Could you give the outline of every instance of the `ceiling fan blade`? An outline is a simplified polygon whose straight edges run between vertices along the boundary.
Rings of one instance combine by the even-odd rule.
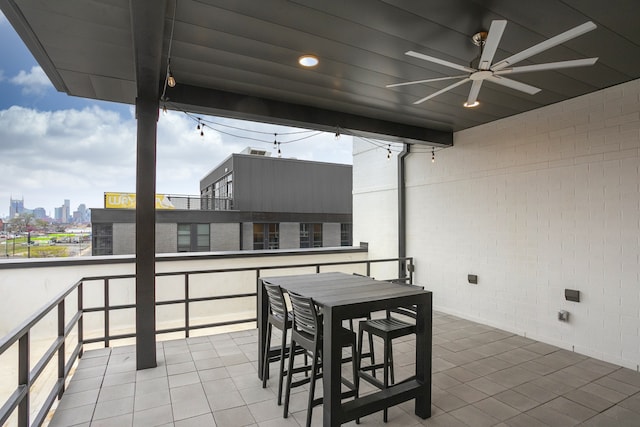
[[[495,54],[507,23],[507,20],[494,20],[490,27],[487,38],[483,47],[479,65],[479,70],[488,70]]]
[[[471,73],[477,70],[475,70],[469,67],[457,64],[444,60],[413,51],[406,51],[405,54],[413,57],[431,62],[451,68],[461,71]]]
[[[467,100],[466,105],[473,105],[477,100],[478,95],[483,81],[481,80],[474,80],[472,84],[469,95]]]
[[[596,28],[597,27],[593,22],[589,21],[581,25],[573,28],[558,35],[544,41],[527,49],[500,61],[489,68],[493,71],[498,71],[530,57],[541,52],[579,36]]]
[[[454,79],[463,78],[467,77],[466,73],[465,75],[453,76],[452,76],[437,78],[422,80],[406,82],[386,85],[387,88],[409,85],[424,83],[439,81]]]
[[[539,88],[520,82],[499,76],[494,75],[485,79],[486,80],[507,87],[529,94],[529,95],[533,95],[541,91]]]
[[[463,84],[471,80],[468,78],[466,78],[462,80],[444,88],[426,97],[414,102],[414,104],[419,104],[430,99],[435,97],[443,93]]]
[[[598,58],[585,58],[587,59],[572,60],[548,63],[517,67],[505,69],[494,72],[494,75],[499,75],[515,73],[522,73],[536,71],[551,70],[574,67],[589,66],[595,64]]]

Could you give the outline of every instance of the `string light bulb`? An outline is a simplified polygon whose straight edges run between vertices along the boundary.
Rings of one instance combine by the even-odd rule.
[[[432,149],[432,160],[431,158],[432,163],[435,163],[435,152],[433,146]]]
[[[274,151],[276,149],[278,144],[277,141],[277,133],[274,133],[274,138],[273,147]]]
[[[281,156],[281,153],[280,144],[278,141],[277,145],[278,149],[277,154],[278,154],[278,158],[282,157]]]
[[[391,157],[391,151],[390,147],[391,147],[389,143],[387,151],[387,159],[389,160]]]
[[[340,129],[338,126],[335,133],[335,139],[338,140],[339,140],[341,135],[340,130]]]
[[[201,120],[202,119],[198,118],[197,130],[201,130]]]
[[[203,123],[201,127],[200,136],[203,137],[204,135],[204,130],[205,124]]]
[[[167,79],[167,85],[172,88],[176,86],[176,81],[170,69],[169,68]]]

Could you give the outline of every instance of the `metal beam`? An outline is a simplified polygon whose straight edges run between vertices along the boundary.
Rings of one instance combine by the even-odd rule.
[[[137,135],[136,180],[136,352],[137,370],[157,367],[156,351],[155,280],[155,233],[156,147],[158,108],[161,82],[164,76],[162,69],[162,54],[165,20],[166,0],[131,0],[130,4],[137,90],[136,107],[136,117],[138,122]]]
[[[305,105],[296,104],[200,87],[179,84],[167,92],[169,99],[167,108],[176,109],[203,114],[229,117],[248,120],[334,132],[339,127],[342,133],[349,134],[351,129],[356,135],[408,143],[447,146],[453,145],[453,132],[444,131],[347,113]]]

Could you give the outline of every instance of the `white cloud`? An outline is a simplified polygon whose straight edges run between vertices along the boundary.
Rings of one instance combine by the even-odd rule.
[[[30,95],[40,95],[45,94],[46,90],[53,87],[49,79],[40,66],[33,66],[29,72],[22,70],[15,76],[9,80],[14,84],[22,87],[23,94]]]
[[[96,106],[80,110],[64,110],[45,112],[17,106],[0,111],[0,157],[3,166],[0,175],[0,218],[8,214],[9,197],[23,196],[27,208],[43,207],[52,214],[53,208],[62,205],[64,199],[70,199],[73,210],[82,202],[91,208],[102,208],[104,192],[135,192],[136,122],[133,115],[124,117],[117,113]],[[263,148],[273,151],[273,133],[279,133],[278,140],[285,141],[316,133],[308,130],[305,134],[283,135],[294,130],[279,126],[218,118],[205,118],[213,122],[205,128],[203,137],[196,129],[196,122],[185,114],[171,111],[166,115],[161,113],[158,122],[157,153],[157,189],[158,193],[198,195],[200,179],[232,153],[236,153],[248,146]],[[324,134],[281,146],[283,157],[343,163],[351,163],[352,149],[351,138],[344,136],[336,142],[332,134]],[[251,132],[222,127],[220,123],[251,130]],[[219,133],[216,128],[229,134]]]

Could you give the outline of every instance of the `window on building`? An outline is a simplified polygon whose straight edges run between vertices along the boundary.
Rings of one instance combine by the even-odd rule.
[[[177,252],[189,252],[210,251],[210,224],[178,224],[177,233]]]
[[[300,223],[300,248],[314,248],[323,246],[322,237],[322,224],[314,224]]]
[[[101,255],[113,255],[113,224],[92,224],[92,255],[96,256]]]
[[[279,249],[279,224],[275,223],[253,223],[253,248],[257,250],[268,249]]]
[[[229,210],[233,207],[231,203],[233,196],[233,175],[234,174],[230,173],[214,183],[213,190],[214,210]]]
[[[341,223],[341,246],[352,246],[352,224],[343,223],[342,225]]]

